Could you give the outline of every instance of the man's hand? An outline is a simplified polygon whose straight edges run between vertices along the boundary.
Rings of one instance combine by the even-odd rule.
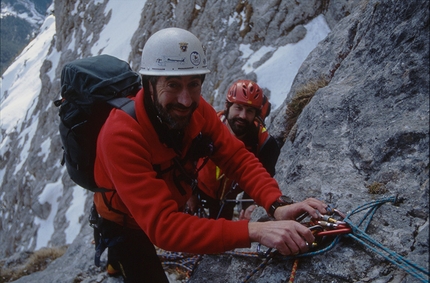
[[[296,203],[289,205],[278,207],[275,211],[274,215],[275,219],[280,220],[294,220],[298,217],[304,213],[308,213],[311,217],[316,219],[318,218],[317,209],[322,215],[327,213],[326,209],[327,205],[323,202],[314,198],[309,198],[301,202]]]
[[[239,220],[249,220],[251,219],[251,215],[253,211],[254,211],[257,206],[253,204],[253,205],[250,206],[245,210],[242,209],[239,215]]]
[[[258,242],[268,247],[277,249],[282,255],[294,255],[308,251],[310,244],[314,241],[314,237],[310,229],[295,221],[290,221],[279,221],[257,222],[249,222],[248,227],[250,240],[253,242]]]

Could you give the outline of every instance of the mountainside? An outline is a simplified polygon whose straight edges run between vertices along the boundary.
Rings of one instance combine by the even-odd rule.
[[[33,39],[44,20],[45,15],[49,6],[54,1],[50,0],[3,0],[1,3],[0,26],[1,30],[0,37],[1,50],[0,63],[0,69],[2,74],[24,47]]]
[[[64,64],[74,59],[105,53],[114,55],[129,62],[134,70],[138,68],[142,48],[149,36],[161,28],[175,26],[187,29],[197,35],[206,46],[211,71],[203,85],[203,96],[217,109],[222,107],[225,90],[235,79],[246,78],[256,80],[270,97],[276,109],[269,118],[269,129],[282,147],[275,177],[284,193],[299,201],[309,197],[319,198],[346,213],[374,200],[396,196],[398,202],[380,205],[366,232],[384,246],[412,262],[413,266],[397,265],[361,244],[352,237],[344,237],[332,249],[317,255],[301,259],[294,282],[428,282],[428,276],[410,275],[416,264],[429,271],[429,40],[429,2],[420,0],[400,1],[357,0],[320,1],[316,0],[294,1],[285,0],[211,1],[125,1],[120,6],[116,0],[65,1],[55,0],[55,13],[47,17],[36,40],[32,41],[4,74],[2,80],[0,146],[0,219],[0,263],[3,269],[21,265],[29,253],[44,247],[58,247],[70,244],[65,255],[49,264],[46,270],[23,277],[15,282],[122,282],[118,279],[107,278],[103,271],[93,265],[92,232],[87,220],[91,195],[72,183],[60,161],[62,153],[58,130],[58,111],[51,102],[59,97],[61,70]],[[189,282],[243,282],[262,263],[261,259],[229,255],[204,255]],[[293,266],[293,259],[274,259],[262,270],[253,275],[249,282],[288,282]],[[312,33],[313,28],[326,31],[323,37],[309,42],[319,42],[297,71],[290,67],[301,54],[290,48],[322,33]],[[293,106],[304,92],[307,100],[297,114],[297,122],[293,118]],[[260,207],[253,215],[253,220],[261,220],[266,213]],[[358,224],[359,218],[351,217],[352,222]],[[309,48],[311,44],[306,42],[301,49]]]

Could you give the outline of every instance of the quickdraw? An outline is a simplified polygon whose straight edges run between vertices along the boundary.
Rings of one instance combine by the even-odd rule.
[[[324,237],[329,236],[335,236],[350,233],[352,230],[346,222],[342,221],[344,218],[344,214],[338,210],[333,208],[329,205],[327,209],[329,213],[328,215],[323,215],[319,213],[319,219],[315,221],[311,220],[306,224],[313,233],[316,239],[310,248],[310,250],[314,249],[319,246],[321,242],[325,241]],[[340,219],[335,218],[340,216]]]

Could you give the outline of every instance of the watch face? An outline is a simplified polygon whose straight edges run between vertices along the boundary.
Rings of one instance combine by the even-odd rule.
[[[287,196],[283,195],[279,197],[279,202],[286,204],[292,204],[295,202],[292,200],[293,199]]]

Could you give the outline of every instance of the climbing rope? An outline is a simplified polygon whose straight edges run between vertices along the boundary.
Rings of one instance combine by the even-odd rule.
[[[165,268],[178,267],[185,271],[187,277],[190,277],[197,265],[198,261],[200,261],[202,256],[200,255],[184,253],[176,252],[165,251],[160,249],[156,252],[159,258]]]
[[[395,265],[401,268],[411,275],[420,280],[424,283],[428,281],[429,271],[408,260],[396,253],[385,247],[367,234],[366,231],[377,209],[384,203],[391,202],[394,204],[398,204],[401,200],[394,196],[392,197],[384,198],[367,203],[359,207],[347,214],[343,220],[349,227],[352,230],[348,233],[337,235],[331,243],[326,247],[322,249],[293,256],[281,256],[276,251],[271,253],[268,257],[280,257],[284,260],[288,260],[312,256],[323,253],[333,248],[339,241],[341,237],[348,237],[353,239],[389,261]],[[350,218],[354,215],[364,210],[368,210],[360,220],[358,225],[355,225]],[[362,225],[362,229],[358,228]],[[269,262],[266,259],[265,262]],[[323,234],[324,232],[318,233]]]
[[[272,257],[267,256],[264,260],[264,261],[247,276],[242,283],[247,282],[248,282],[248,280],[258,272],[264,270],[264,269],[272,258]]]
[[[293,283],[294,281],[300,258],[315,256],[326,252],[330,250],[339,242],[342,237],[347,237],[356,241],[377,254],[383,257],[393,264],[404,270],[411,275],[424,283],[428,283],[429,271],[408,260],[391,250],[385,247],[367,234],[366,231],[375,213],[379,207],[385,203],[390,202],[397,205],[402,200],[397,197],[393,196],[369,202],[358,207],[346,215],[346,216],[334,209],[338,214],[342,216],[342,221],[337,221],[332,218],[329,222],[327,216],[322,216],[325,221],[318,221],[318,226],[313,223],[307,223],[310,229],[317,228],[314,232],[314,236],[322,241],[330,238],[330,243],[314,243],[317,247],[312,247],[309,252],[304,253],[292,256],[283,256],[277,250],[269,249],[265,252],[260,252],[260,244],[257,252],[228,251],[220,255],[239,256],[253,258],[262,258],[263,260],[250,274],[246,276],[242,283],[247,283],[256,273],[261,272],[269,263],[273,259],[285,261],[294,260],[290,277],[288,283]],[[202,255],[194,255],[179,253],[170,253],[165,255],[158,255],[165,265],[175,265],[187,270],[187,274],[190,278],[198,263],[202,259]],[[367,209],[364,215],[359,221],[356,226],[350,218],[354,215]],[[323,222],[325,226],[321,229]],[[302,220],[306,217],[299,217]],[[327,224],[331,221],[332,224]]]
[[[363,205],[354,210],[347,215],[344,220],[352,229],[352,233],[347,234],[345,236],[353,239],[384,258],[393,264],[404,270],[411,275],[423,282],[428,282],[429,271],[423,268],[385,247],[366,233],[366,231],[371,220],[377,209],[383,204],[387,202],[391,202],[396,205],[400,200],[396,197],[390,197],[374,201]],[[368,210],[357,226],[350,220],[351,216],[368,208]],[[364,223],[362,230],[359,227]]]
[[[295,259],[295,261],[294,261],[292,270],[289,281],[288,283],[293,283],[295,278],[296,273],[298,266],[299,259]]]

